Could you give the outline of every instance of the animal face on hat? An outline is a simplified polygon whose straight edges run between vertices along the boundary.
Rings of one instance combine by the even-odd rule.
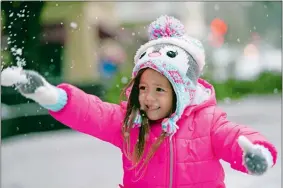
[[[149,41],[140,47],[137,51],[134,60],[135,64],[141,55],[147,49],[152,46],[159,44],[171,44],[179,47],[183,49],[190,54],[197,63],[199,72],[202,72],[203,68],[205,64],[205,54],[203,46],[201,42],[195,38],[190,36],[186,35],[184,25],[177,19],[173,17],[167,16],[160,16],[156,21],[154,21],[150,24],[148,28]]]
[[[143,52],[139,58],[137,62],[137,63],[143,61],[141,62],[150,61],[156,59],[172,64],[181,72],[189,78],[190,78],[195,85],[197,82],[197,80],[199,76],[199,70],[198,66],[196,62],[190,54],[183,49],[177,46],[170,44],[158,44],[150,47]],[[163,66],[166,66],[165,62]]]
[[[171,136],[177,131],[178,127],[177,122],[183,114],[185,108],[191,104],[196,90],[197,81],[204,64],[204,51],[200,42],[192,37],[185,36],[184,27],[179,20],[168,16],[162,16],[150,24],[148,32],[150,41],[140,47],[135,56],[135,66],[133,70],[132,76],[135,77],[141,69],[150,68],[160,73],[168,79],[174,90],[177,99],[176,104],[176,110],[170,117],[166,118],[162,121],[162,129]],[[140,125],[139,121],[141,117],[137,116],[135,123],[136,127]]]

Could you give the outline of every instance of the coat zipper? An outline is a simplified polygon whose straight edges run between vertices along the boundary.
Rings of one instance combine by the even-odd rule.
[[[172,188],[173,186],[173,144],[172,139],[174,138],[170,139],[169,137],[169,151],[170,157],[169,166],[170,170],[169,168],[170,172],[169,170],[170,175],[169,180],[169,188]]]

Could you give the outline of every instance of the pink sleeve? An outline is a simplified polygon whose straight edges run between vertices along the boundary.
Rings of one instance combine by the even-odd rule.
[[[236,170],[248,173],[246,169],[243,165],[242,158],[243,160],[243,152],[239,145],[237,141],[239,136],[242,135],[246,137],[254,144],[259,144],[263,146],[269,150],[272,155],[273,159],[273,164],[277,163],[276,162],[277,156],[277,152],[275,148],[272,144],[268,142],[266,138],[258,132],[244,125],[240,125],[229,121],[226,118],[226,113],[223,112],[218,108],[216,106],[213,119],[212,124],[211,134],[212,144],[216,156],[231,164],[231,167]]]
[[[86,134],[91,135],[97,138],[102,140],[113,144],[118,147],[120,147],[122,142],[122,134],[121,130],[124,113],[122,106],[101,101],[97,96],[92,95],[88,94],[81,90],[69,84],[60,84],[58,87],[66,91],[68,98],[67,103],[61,111],[56,112],[48,111],[56,120],[73,129]]]

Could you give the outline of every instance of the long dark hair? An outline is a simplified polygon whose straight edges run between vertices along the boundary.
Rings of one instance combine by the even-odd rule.
[[[126,91],[131,87],[132,87],[130,95],[128,101],[126,113],[123,123],[123,127],[122,131],[124,140],[124,145],[123,149],[127,158],[133,162],[133,166],[132,169],[136,167],[140,162],[143,156],[148,134],[150,130],[150,123],[144,111],[140,110],[140,104],[138,99],[139,97],[139,86],[140,80],[142,75],[146,69],[141,69],[138,73],[136,77],[132,79],[124,89],[122,94],[126,95]],[[130,131],[133,126],[134,120],[138,112],[141,114],[141,126],[139,129],[139,134],[138,139],[133,152],[131,154],[130,139]],[[162,132],[158,138],[152,145],[143,163],[140,167],[141,170],[147,164],[166,137],[166,133]],[[176,96],[173,90],[173,105],[172,112],[174,112],[176,108]]]

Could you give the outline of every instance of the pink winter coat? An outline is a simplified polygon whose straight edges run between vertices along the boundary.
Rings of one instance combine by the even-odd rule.
[[[237,143],[237,139],[240,135],[244,135],[254,143],[261,144],[270,150],[273,156],[273,161],[275,165],[277,154],[275,148],[260,133],[245,126],[230,122],[226,118],[226,114],[216,106],[216,101],[213,87],[204,80],[199,79],[199,83],[212,91],[209,99],[198,105],[187,107],[181,119],[177,122],[179,129],[172,139],[166,138],[148,164],[144,177],[137,181],[135,174],[135,170],[128,170],[132,163],[123,155],[123,166],[124,172],[123,185],[127,188],[225,188],[224,179],[225,175],[223,169],[219,160],[222,159],[231,164],[232,168],[243,172],[247,172],[245,168],[242,164],[242,151]],[[117,146],[123,154],[122,124],[126,109],[126,102],[122,102],[120,105],[107,103],[102,101],[97,97],[86,93],[79,89],[69,84],[62,84],[58,86],[66,91],[68,96],[68,101],[65,107],[58,112],[49,112],[53,117],[59,121],[75,130],[88,134]],[[149,145],[151,145],[161,133],[161,126],[159,121],[151,125],[149,140]],[[138,137],[138,127],[131,132],[131,142],[134,143]]]

